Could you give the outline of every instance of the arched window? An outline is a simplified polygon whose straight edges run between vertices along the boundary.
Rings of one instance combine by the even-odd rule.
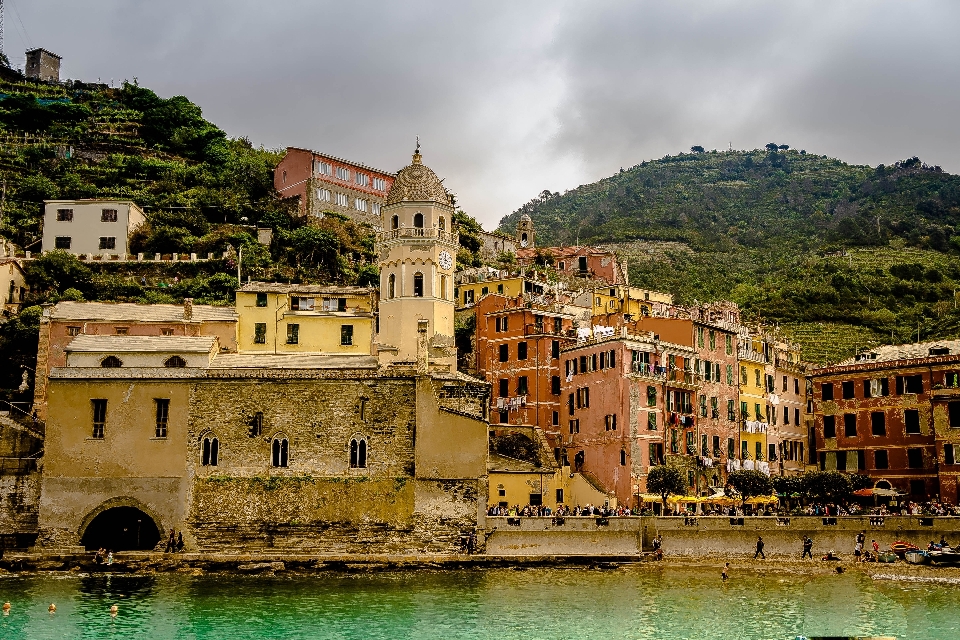
[[[398,229],[399,227],[399,218],[396,214],[392,217],[391,224],[391,228],[394,229]]]
[[[350,443],[350,468],[366,468],[367,450],[367,444],[365,438],[353,438]]]
[[[164,362],[164,366],[168,368],[186,368],[186,361],[179,356],[174,355],[169,358]]]
[[[438,219],[438,227],[441,231],[445,230],[445,220],[444,216],[439,216]]]
[[[413,295],[416,297],[423,297],[424,293],[424,278],[422,273],[418,272],[414,274],[413,285]]]
[[[522,233],[521,236],[521,242],[525,245],[527,244],[528,240],[528,238],[527,233]]]
[[[272,467],[288,467],[288,441],[286,437],[278,436],[273,439],[272,446]]]
[[[393,299],[396,294],[396,278],[395,274],[390,274],[388,277],[388,298]]]
[[[219,441],[217,437],[210,434],[203,436],[201,454],[201,462],[202,466],[218,466],[219,450]]]
[[[108,356],[101,361],[101,368],[118,368],[122,367],[122,361],[118,357],[114,356]]]
[[[413,225],[415,228],[422,229],[424,226],[424,217],[422,213],[418,212],[414,215],[413,221]]]

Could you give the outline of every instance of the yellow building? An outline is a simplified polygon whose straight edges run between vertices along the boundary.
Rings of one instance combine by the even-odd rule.
[[[764,352],[763,338],[751,335],[741,335],[738,356],[740,372],[739,376],[740,388],[740,447],[739,456],[742,461],[753,461],[748,467],[755,467],[753,463],[765,460],[767,456],[767,433],[770,421],[768,411],[765,367],[769,361]]]
[[[514,276],[486,278],[478,274],[471,274],[459,277],[456,291],[457,309],[471,306],[488,294],[498,294],[510,298],[514,298],[522,294],[529,295],[541,295],[550,290],[552,285],[523,276]]]
[[[617,507],[616,495],[604,493],[593,484],[581,473],[570,473],[570,467],[536,466],[531,463],[491,453],[488,462],[488,507],[500,506],[506,508],[543,505],[555,509],[562,504],[570,507],[592,505]]]
[[[581,294],[574,302],[578,305],[591,308],[593,317],[614,313],[630,314],[635,318],[651,315],[656,304],[672,305],[673,301],[670,294],[624,285],[609,285],[596,287]]]
[[[238,316],[238,350],[242,353],[297,353],[372,354],[375,331],[375,315],[377,308],[377,293],[373,288],[300,285],[255,282],[247,284],[237,291],[236,308]]]

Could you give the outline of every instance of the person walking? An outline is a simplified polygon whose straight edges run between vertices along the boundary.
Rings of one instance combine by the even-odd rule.
[[[658,534],[653,540],[652,542],[654,554],[657,560],[662,560],[663,555],[662,544],[662,535]]]
[[[805,535],[803,539],[803,552],[801,558],[802,560],[809,556],[811,560],[813,559],[812,550],[813,542],[811,538]]]
[[[760,558],[765,559],[765,555],[763,550],[764,548],[764,543],[761,536],[759,536],[756,545],[756,550],[755,554],[754,559]]]
[[[729,578],[728,574],[730,567],[730,565],[728,561],[724,566],[721,573],[722,582],[726,582]]]

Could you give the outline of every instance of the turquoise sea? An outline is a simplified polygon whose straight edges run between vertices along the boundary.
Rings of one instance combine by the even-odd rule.
[[[455,639],[678,638],[793,639],[799,634],[824,636],[882,634],[919,640],[960,638],[960,585],[875,580],[856,574],[809,576],[766,574],[734,568],[729,582],[721,583],[718,570],[652,568],[648,565],[605,570],[581,568],[503,569],[267,577],[161,575],[141,577],[64,575],[8,576],[0,577],[0,599],[12,602],[11,614],[0,617],[0,638],[40,640],[50,638],[248,639],[311,638]],[[114,619],[108,611],[115,603],[120,611]],[[51,616],[46,608],[54,602],[58,610]]]

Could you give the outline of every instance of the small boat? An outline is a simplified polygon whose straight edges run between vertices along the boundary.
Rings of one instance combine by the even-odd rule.
[[[927,552],[931,563],[936,564],[955,564],[960,563],[960,552],[958,552],[949,547],[943,547],[940,549]]]
[[[930,564],[931,560],[931,556],[928,552],[920,550],[910,551],[905,552],[904,557],[907,563],[918,565]]]
[[[877,555],[877,561],[881,563],[897,563],[898,557],[895,553],[891,552],[882,552]]]
[[[917,546],[911,543],[904,541],[896,541],[890,545],[892,551],[899,556],[903,556],[907,551],[914,551],[921,550]]]

